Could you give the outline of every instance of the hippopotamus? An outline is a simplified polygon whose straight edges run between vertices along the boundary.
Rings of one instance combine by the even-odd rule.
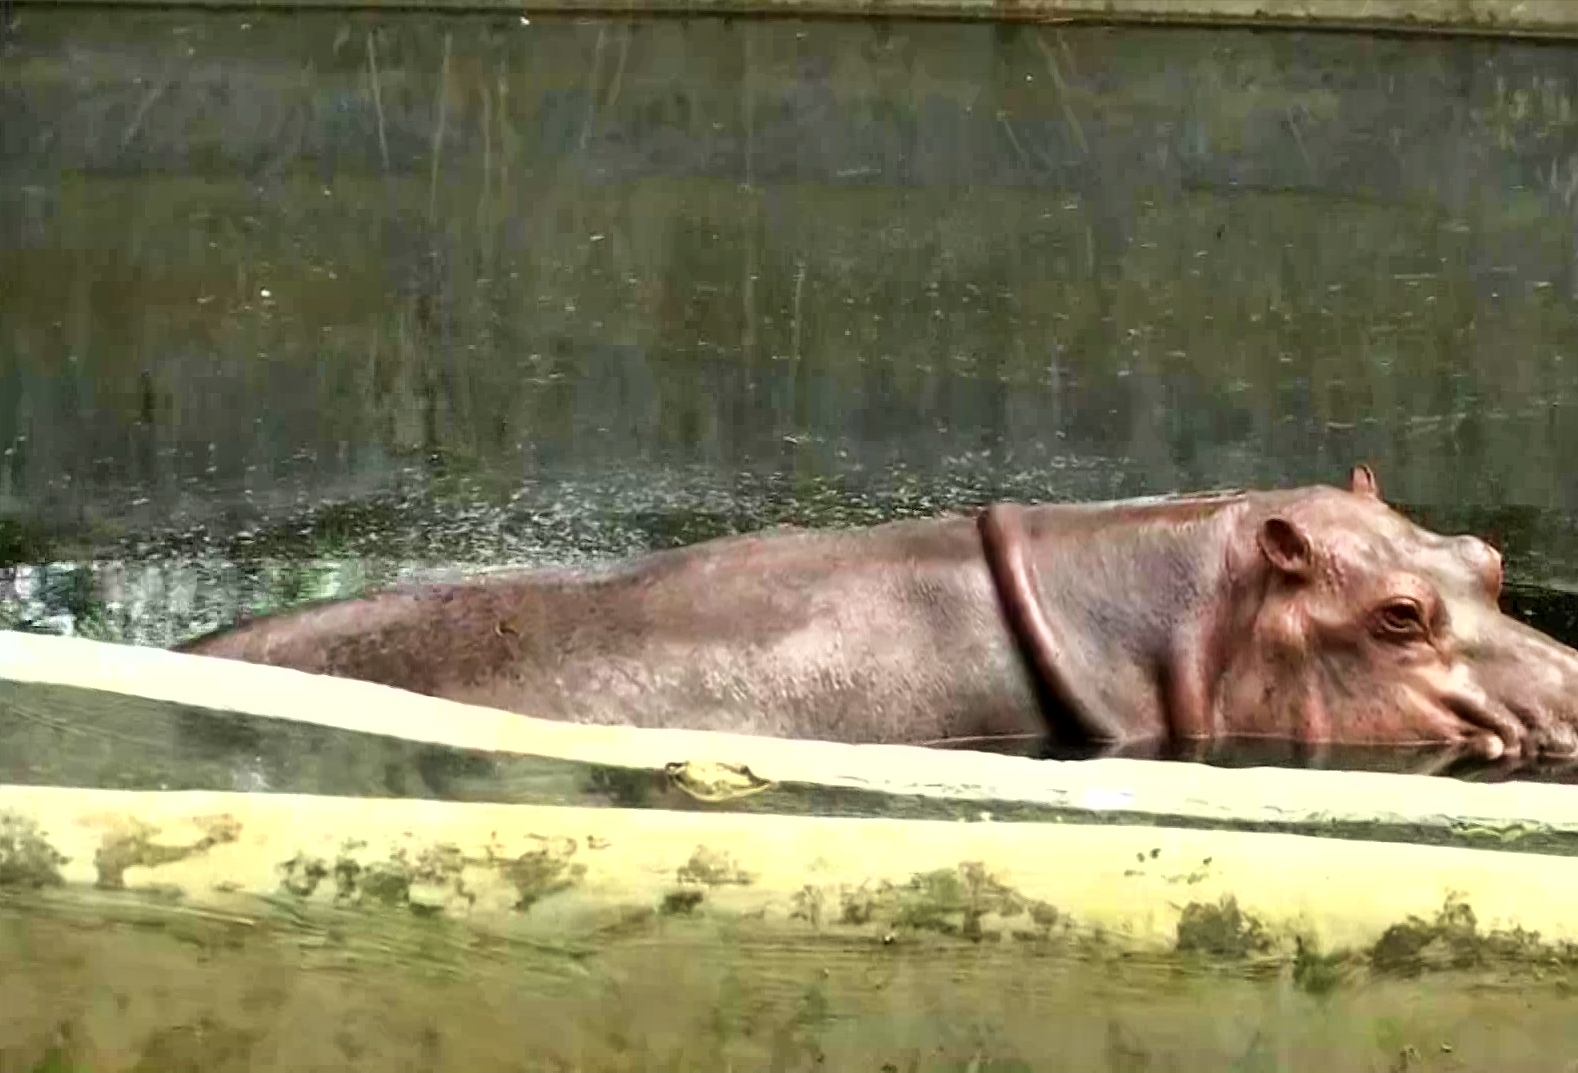
[[[1418,526],[1383,501],[1372,469],[1353,466],[1348,485],[1175,494],[1100,503],[992,504],[976,512],[847,529],[774,529],[702,542],[589,569],[540,568],[404,586],[255,619],[178,645],[180,651],[346,677],[558,721],[727,731],[787,738],[995,750],[1013,742],[1124,755],[1209,749],[1223,741],[1276,741],[1301,749],[1434,747],[1433,755],[1501,762],[1578,756],[1578,653],[1500,611],[1501,555],[1475,536],[1441,536]]]

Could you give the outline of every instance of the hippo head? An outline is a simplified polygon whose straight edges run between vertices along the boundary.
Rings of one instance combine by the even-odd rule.
[[[1498,606],[1503,570],[1499,552],[1475,536],[1440,536],[1414,524],[1382,501],[1373,472],[1363,465],[1354,468],[1348,491],[1327,487],[1263,495],[1250,508],[1236,548],[1235,582],[1250,589],[1236,633],[1221,693],[1223,722],[1259,734],[1346,745],[1446,744],[1486,760],[1519,761],[1578,755],[1578,652],[1505,615]]]

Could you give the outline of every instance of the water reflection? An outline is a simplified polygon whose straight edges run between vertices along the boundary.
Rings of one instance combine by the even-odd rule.
[[[1455,747],[1427,745],[1406,748],[1325,744],[1313,746],[1293,741],[1256,738],[1227,738],[1201,745],[1158,742],[1116,752],[1099,752],[1069,748],[1009,748],[989,750],[1061,760],[1082,760],[1104,756],[1199,763],[1222,768],[1278,767],[1444,776],[1474,782],[1530,781],[1578,785],[1578,762],[1534,759],[1490,762]]]

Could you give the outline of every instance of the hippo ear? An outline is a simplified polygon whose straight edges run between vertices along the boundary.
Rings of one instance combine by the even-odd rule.
[[[1271,517],[1262,523],[1258,535],[1258,541],[1261,551],[1273,567],[1285,574],[1300,578],[1307,578],[1311,572],[1313,556],[1309,540],[1296,524],[1282,517]]]
[[[1377,479],[1373,471],[1367,464],[1360,463],[1353,466],[1350,476],[1350,490],[1355,494],[1366,496],[1379,500],[1381,498]]]

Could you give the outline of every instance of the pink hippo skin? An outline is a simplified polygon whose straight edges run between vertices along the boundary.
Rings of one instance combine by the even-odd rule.
[[[1356,466],[1349,487],[1207,493],[1088,504],[992,505],[976,515],[893,522],[862,530],[779,530],[719,539],[589,571],[533,570],[405,587],[260,618],[181,644],[177,650],[363,680],[544,718],[585,723],[704,729],[793,738],[960,748],[1081,748],[1092,754],[1210,756],[1230,742],[1274,743],[1312,764],[1334,748],[1361,747],[1417,757],[1401,766],[1433,771],[1459,759],[1517,765],[1578,755],[1578,653],[1500,612],[1501,557],[1474,536],[1444,537],[1418,527],[1382,502],[1370,468]]]

